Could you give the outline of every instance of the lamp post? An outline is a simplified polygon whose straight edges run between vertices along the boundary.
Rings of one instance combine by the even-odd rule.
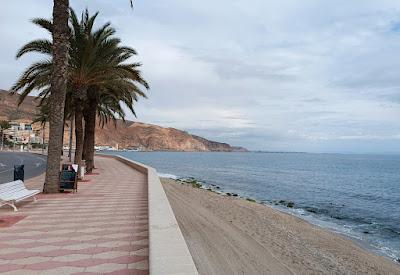
[[[28,146],[27,151],[29,152],[30,151],[31,141],[31,131],[29,128],[28,133]]]
[[[69,150],[68,152],[69,162],[73,161],[72,160],[72,144],[73,134],[74,120],[74,116],[72,116],[70,120],[69,137]]]
[[[42,153],[44,156],[45,148],[45,130],[46,124],[44,123],[42,127]]]
[[[4,143],[4,131],[0,125],[1,137],[1,151],[3,151]]]
[[[14,126],[14,130],[13,145],[13,151],[15,151],[16,141],[16,137],[17,139],[16,134],[16,129]]]

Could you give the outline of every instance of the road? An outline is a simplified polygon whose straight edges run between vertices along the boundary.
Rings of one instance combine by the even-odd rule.
[[[3,183],[8,182],[13,180],[14,165],[24,164],[25,175],[25,179],[31,178],[39,175],[45,172],[46,164],[46,157],[39,155],[30,153],[12,152],[0,152],[0,184]]]

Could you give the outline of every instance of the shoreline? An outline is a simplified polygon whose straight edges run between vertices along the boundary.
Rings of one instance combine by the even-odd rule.
[[[239,193],[231,192],[233,191],[228,192],[217,185],[213,184],[208,184],[193,177],[181,178],[173,174],[159,173],[160,178],[170,179],[179,183],[191,185],[192,187],[210,191],[219,195],[240,199],[256,203],[273,209],[274,210],[293,216],[307,222],[309,224],[339,235],[355,243],[366,250],[396,263],[400,264],[400,255],[394,254],[395,252],[383,246],[378,246],[370,240],[363,239],[363,236],[356,232],[353,232],[352,229],[346,230],[347,224],[336,223],[333,216],[331,221],[327,216],[314,215],[315,212],[308,210],[310,209],[298,207],[296,203],[290,200],[278,200],[266,201],[255,199],[250,196],[244,196]],[[365,234],[369,234],[368,230],[367,233],[363,232]]]
[[[200,274],[237,274],[242,268],[244,274],[255,274],[259,273],[276,274],[316,273],[321,274],[342,273],[377,274],[400,274],[400,265],[388,257],[374,253],[359,241],[348,236],[313,224],[302,218],[274,207],[234,196],[228,196],[202,188],[191,183],[184,183],[171,179],[162,178],[163,185]],[[237,257],[236,262],[227,262],[221,258]],[[216,226],[220,232],[216,232]],[[215,222],[214,226],[210,220]]]

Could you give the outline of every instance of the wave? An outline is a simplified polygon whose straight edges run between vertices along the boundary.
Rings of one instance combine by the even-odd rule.
[[[161,178],[165,178],[177,180],[179,177],[175,175],[166,173],[158,173],[158,176]]]

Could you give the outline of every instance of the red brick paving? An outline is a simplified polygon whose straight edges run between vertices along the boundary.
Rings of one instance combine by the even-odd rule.
[[[13,216],[0,216],[0,228],[2,228],[9,227],[18,222],[26,217],[27,216],[21,215],[15,215]]]
[[[113,159],[105,158],[96,158],[96,172],[85,177],[91,184],[78,184],[78,194],[67,193],[63,194],[47,195],[39,194],[37,204],[29,201],[18,204],[19,212],[14,214],[12,209],[4,205],[0,210],[0,217],[8,227],[0,226],[0,273],[6,274],[148,274],[148,222],[147,183],[144,175]],[[40,188],[43,181],[42,176],[25,182],[30,188]]]

